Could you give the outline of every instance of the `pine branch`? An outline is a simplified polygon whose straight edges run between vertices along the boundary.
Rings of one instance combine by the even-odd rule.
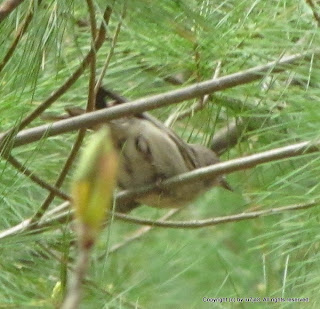
[[[171,228],[175,228],[192,229],[200,228],[233,222],[237,222],[245,220],[255,219],[260,217],[280,214],[291,211],[303,210],[314,207],[319,206],[319,202],[312,201],[312,202],[302,204],[292,205],[275,208],[264,210],[238,214],[207,219],[203,220],[181,221],[155,221],[144,219],[142,219],[122,214],[116,214],[116,218],[121,220],[127,222],[155,227]]]
[[[242,85],[264,78],[266,74],[283,72],[287,65],[295,63],[300,60],[320,54],[320,50],[313,50],[290,56],[281,58],[280,59],[261,66],[257,66],[250,69],[232,74],[213,80],[209,80],[191,85],[180,89],[132,101],[127,104],[119,105],[103,110],[93,112],[68,119],[58,121],[49,125],[44,125],[29,129],[24,130],[12,137],[12,147],[20,146],[37,141],[46,136],[53,136],[82,128],[88,128],[106,121],[119,118],[173,104],[186,100],[223,90]],[[6,144],[6,139],[7,133],[0,134],[0,148]]]

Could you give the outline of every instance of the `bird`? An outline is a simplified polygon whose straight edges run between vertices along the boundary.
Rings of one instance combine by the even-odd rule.
[[[202,193],[208,190],[214,186],[220,186],[229,191],[234,191],[224,177],[219,175],[208,179],[198,180],[194,183],[183,184],[170,189],[165,189],[161,188],[161,182],[172,177],[203,167],[218,163],[220,160],[214,151],[202,145],[187,143],[180,138],[174,131],[166,127],[161,121],[145,112],[131,116],[109,121],[108,123],[111,133],[111,137],[120,154],[120,167],[118,173],[118,187],[125,190],[136,189],[153,183],[158,185],[158,189],[149,194],[143,195],[135,200],[137,204],[141,203],[150,206],[160,208],[178,208],[188,204]],[[100,87],[97,93],[95,105],[97,110],[118,104],[128,103],[127,99],[108,89]],[[107,104],[106,97],[113,99],[112,103]],[[123,209],[131,206],[125,205],[125,207],[118,207]]]
[[[148,113],[144,112],[133,115],[108,121],[106,125],[110,128],[111,138],[114,146],[118,151],[120,159],[117,183],[119,189],[124,190],[136,189],[152,184],[156,184],[157,189],[132,200],[127,201],[115,206],[118,212],[127,213],[143,204],[158,208],[179,208],[188,204],[202,193],[217,185],[229,191],[234,191],[224,177],[220,175],[173,187],[172,189],[165,189],[161,187],[161,182],[172,177],[220,162],[219,158],[215,152],[203,145],[187,143],[171,129],[167,127],[159,120]],[[97,110],[128,102],[129,100],[113,91],[100,86],[97,92],[95,100],[95,109]],[[76,116],[85,113],[84,109],[76,107],[65,108],[67,114],[53,118],[56,120]]]

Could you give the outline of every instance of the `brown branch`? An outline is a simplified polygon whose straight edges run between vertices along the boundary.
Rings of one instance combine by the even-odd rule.
[[[117,202],[120,203],[140,197],[143,195],[148,194],[155,190],[159,190],[159,185],[161,189],[167,190],[180,185],[203,179],[211,178],[219,175],[232,173],[233,172],[250,168],[257,166],[257,165],[282,159],[294,157],[309,153],[318,152],[320,151],[320,141],[307,141],[278,148],[255,154],[240,158],[219,163],[206,167],[197,169],[190,172],[178,175],[162,182],[161,184],[151,185],[141,188],[133,190],[125,190],[117,194]]]
[[[311,201],[311,202],[280,207],[258,211],[254,211],[246,213],[242,213],[231,215],[212,218],[201,220],[179,221],[153,221],[151,220],[138,218],[122,214],[116,213],[115,218],[123,221],[141,225],[145,225],[155,227],[174,228],[193,229],[200,228],[233,222],[237,222],[254,219],[261,217],[281,214],[287,212],[307,209],[319,206],[319,201]],[[66,218],[71,212],[56,214],[57,211],[51,211],[45,219],[36,224],[32,224],[35,229],[31,232],[35,233],[54,224],[65,222]],[[27,219],[17,225],[0,233],[0,239],[20,233],[30,226],[30,219]],[[68,201],[59,207],[59,210],[68,207]]]
[[[233,222],[238,222],[240,221],[254,219],[260,217],[281,214],[285,212],[292,211],[303,210],[314,207],[320,205],[319,202],[312,201],[312,202],[301,204],[285,206],[281,207],[258,211],[251,212],[219,217],[211,218],[202,220],[182,221],[155,221],[144,219],[142,219],[122,214],[116,214],[116,218],[126,222],[156,227],[174,228],[193,229],[200,228]]]
[[[0,6],[0,25],[3,20],[19,6],[24,0],[5,0]]]
[[[92,41],[94,43],[95,40],[97,35],[97,27],[96,22],[95,11],[94,4],[92,0],[86,0],[88,8],[90,19],[90,26]],[[94,44],[92,44],[92,48],[94,45]]]
[[[219,155],[221,155],[229,149],[233,147],[238,143],[242,141],[243,137],[245,136],[245,132],[251,131],[261,127],[261,125],[266,123],[266,122],[270,125],[276,122],[270,118],[270,113],[271,111],[266,108],[260,108],[257,104],[253,104],[249,102],[244,102],[238,99],[231,98],[226,96],[214,96],[214,99],[219,105],[231,108],[234,112],[242,112],[255,110],[259,109],[258,117],[251,116],[250,118],[239,118],[234,120],[229,123],[224,127],[217,131],[212,138],[210,148]],[[265,113],[264,117],[260,116]]]
[[[96,32],[96,22],[94,5],[92,1],[93,0],[86,0],[88,8],[90,18],[91,40],[91,47],[92,53],[90,63],[90,73],[89,84],[88,99],[87,104],[86,111],[89,112],[94,110],[96,93],[95,89],[96,73],[96,55],[95,40],[97,35]]]
[[[123,8],[121,14],[120,19],[117,26],[113,37],[112,40],[110,49],[100,75],[95,87],[95,91],[97,94],[98,89],[101,87],[102,83],[102,81],[109,66],[111,59],[114,54],[115,47],[119,36],[123,21],[125,18],[127,10],[127,1],[125,1],[123,5]]]
[[[83,140],[85,136],[85,130],[80,130],[70,153],[57,179],[55,183],[55,187],[60,188],[63,183],[68,173],[77,154],[82,144]],[[50,193],[31,219],[30,221],[30,225],[35,224],[37,223],[42,216],[46,211],[52,202],[54,200],[55,196],[54,194]],[[67,197],[70,199],[71,201],[71,197]]]
[[[273,61],[265,65],[254,67],[247,70],[221,77],[215,80],[209,80],[176,90],[140,99],[133,101],[128,104],[119,105],[106,109],[82,115],[69,119],[61,120],[49,125],[44,125],[22,131],[12,138],[13,140],[12,145],[14,147],[34,142],[46,136],[53,136],[85,127],[90,127],[102,122],[154,109],[211,93],[246,84],[263,78],[267,74],[284,71],[287,65],[294,63],[298,61],[320,53],[320,50],[316,50],[281,58],[277,61]],[[0,144],[4,145],[6,134],[0,134]]]
[[[121,303],[126,305],[134,309],[141,309],[143,308],[137,305],[137,304],[124,299],[122,294],[117,295],[114,291],[112,292],[104,288],[101,288],[97,283],[87,278],[84,279],[84,283],[88,286],[93,287],[108,295],[109,296],[111,296],[113,300],[115,300],[119,298],[121,298]],[[65,265],[70,271],[74,271],[74,267],[71,266],[65,258],[62,258],[52,250],[52,248],[42,244],[38,242],[38,245],[41,249],[41,253],[36,253],[39,254],[45,258],[49,257],[54,259],[61,264]],[[145,227],[143,228],[147,228],[149,227]]]

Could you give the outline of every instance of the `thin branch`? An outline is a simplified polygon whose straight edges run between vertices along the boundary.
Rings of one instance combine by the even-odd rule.
[[[118,38],[122,25],[123,21],[125,18],[127,10],[127,1],[125,1],[123,5],[123,8],[121,14],[120,19],[117,26],[113,37],[112,40],[110,49],[100,75],[95,87],[95,91],[97,94],[98,89],[101,87],[102,81],[109,66],[111,59],[114,54],[115,47],[117,42]]]
[[[72,118],[58,121],[49,125],[44,125],[22,131],[12,138],[12,143],[13,147],[23,145],[34,142],[46,136],[53,136],[85,127],[90,127],[102,122],[154,109],[183,101],[189,99],[241,85],[243,85],[263,78],[267,74],[284,71],[287,65],[294,63],[298,61],[320,53],[320,50],[314,50],[282,58],[276,61],[273,61],[265,65],[254,67],[250,69],[232,74],[213,80],[209,80],[176,90],[140,99],[133,101],[128,104],[119,105],[106,109],[97,111]],[[0,144],[4,145],[6,134],[0,134]]]
[[[5,0],[0,6],[0,25],[4,20],[4,19],[18,7],[24,0]]]
[[[96,22],[94,5],[92,1],[93,0],[86,0],[88,7],[89,14],[90,18],[91,40],[91,46],[92,54],[90,62],[90,72],[89,85],[88,98],[86,111],[89,112],[94,110],[96,93],[95,89],[96,71],[96,53],[97,51],[95,47],[95,40],[97,35],[96,32]]]
[[[71,214],[71,210],[69,209],[70,203],[66,202],[56,207],[52,210],[47,212],[43,218],[38,221],[32,222],[32,217],[24,220],[18,224],[14,226],[0,232],[0,239],[15,235],[20,233],[24,231],[29,231],[33,232],[37,229],[40,230],[52,224],[61,222],[66,223],[69,218]]]
[[[83,140],[85,136],[85,130],[83,129],[79,131],[79,132],[75,142],[69,155],[57,179],[55,183],[55,187],[61,187],[71,167],[73,162],[76,157],[79,150],[82,144]],[[31,225],[38,222],[42,216],[44,214],[51,204],[55,197],[55,195],[51,193],[50,193],[31,219],[30,224],[31,222]],[[71,200],[71,196],[68,196],[68,199]]]
[[[22,164],[16,159],[12,156],[11,155],[5,159],[21,173],[39,185],[40,187],[50,191],[50,193],[63,199],[64,200],[70,200],[70,198],[67,194],[63,192],[58,188],[54,186],[51,185],[44,180],[38,176],[32,171]]]
[[[88,8],[90,19],[90,26],[92,42],[92,47],[94,46],[94,42],[97,36],[97,27],[96,22],[95,11],[94,4],[92,0],[86,0]]]
[[[233,222],[237,222],[254,219],[261,217],[281,214],[287,212],[307,209],[319,206],[319,201],[312,201],[307,203],[292,205],[269,209],[266,210],[256,211],[212,218],[201,220],[179,221],[153,221],[151,220],[138,218],[122,214],[116,213],[114,217],[117,219],[127,222],[155,227],[174,228],[193,229],[200,228]],[[70,216],[70,212],[55,214],[59,211],[53,210],[54,211],[48,212],[46,217],[38,223],[32,225],[33,229],[32,232],[35,233],[40,231],[55,224],[65,222],[66,218]],[[0,232],[0,239],[23,232],[26,228],[30,228],[30,219],[27,219],[19,224],[4,231]],[[58,207],[60,211],[69,206],[69,202],[67,202]]]
[[[314,207],[319,206],[319,202],[312,201],[308,203],[292,205],[275,208],[264,210],[251,212],[219,217],[211,218],[202,220],[182,221],[155,221],[144,219],[142,219],[122,214],[116,214],[116,218],[126,222],[156,227],[173,228],[193,229],[200,228],[233,222],[238,222],[240,221],[254,219],[260,217],[267,216],[276,215],[291,211],[303,210]]]
[[[129,301],[123,298],[123,296],[121,293],[117,295],[114,291],[112,292],[108,290],[105,288],[101,288],[97,283],[87,278],[84,279],[84,284],[89,287],[94,287],[104,293],[112,297],[113,300],[117,300],[115,299],[121,298],[121,303],[126,305],[134,309],[142,309],[142,307],[141,307],[135,303]],[[66,266],[70,271],[74,271],[74,268],[68,264],[66,260],[62,258],[57,254],[53,251],[51,247],[50,248],[40,243],[38,243],[38,247],[39,245],[41,249],[41,256],[44,251],[46,255],[47,256],[54,259],[60,263]],[[147,228],[149,227],[145,227],[143,228]]]

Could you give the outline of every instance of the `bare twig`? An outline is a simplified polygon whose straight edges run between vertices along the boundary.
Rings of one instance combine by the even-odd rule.
[[[11,13],[25,0],[5,0],[0,6],[0,23]]]
[[[121,303],[126,305],[134,309],[142,309],[142,307],[137,304],[124,299],[122,293],[118,294],[118,295],[114,292],[109,291],[107,288],[101,288],[101,286],[97,285],[97,283],[90,279],[85,277],[84,282],[87,286],[94,287],[104,293],[112,297],[113,301],[119,298],[121,298]],[[44,255],[54,259],[60,263],[66,266],[70,271],[74,271],[74,269],[70,264],[69,265],[65,259],[60,257],[57,253],[52,250],[52,248],[42,244],[38,242],[38,246],[40,246],[41,250],[41,256],[44,252],[46,254]],[[143,228],[147,228],[149,227],[145,227]]]
[[[90,26],[92,41],[92,47],[94,47],[94,42],[97,36],[97,27],[96,22],[95,11],[94,4],[92,0],[86,0],[88,8],[90,19]]]
[[[308,203],[292,205],[275,208],[264,210],[251,212],[219,217],[206,219],[202,220],[182,221],[155,221],[144,219],[142,219],[122,214],[117,214],[115,218],[128,222],[143,225],[151,226],[155,227],[174,228],[193,229],[200,228],[233,222],[238,222],[240,221],[254,219],[259,217],[279,214],[290,211],[304,210],[310,208],[315,207],[320,205],[319,202],[312,201]]]
[[[201,220],[179,221],[155,221],[133,217],[131,216],[116,213],[114,218],[127,222],[155,227],[192,229],[201,228],[234,222],[239,222],[245,220],[249,220],[265,216],[270,216],[292,211],[303,210],[319,206],[319,201],[312,201],[307,203],[291,205],[258,211],[254,211],[246,213],[241,213],[233,215],[212,218]],[[47,214],[46,218],[38,223],[33,231],[34,233],[38,231],[54,224],[60,223],[66,221],[66,213],[56,214],[57,211],[50,211],[52,212]],[[20,233],[25,230],[25,228],[29,227],[30,219],[27,219],[16,226],[4,231],[0,232],[0,239]],[[59,207],[59,210],[68,206],[68,201]],[[68,211],[68,216],[71,214]]]
[[[320,50],[314,50],[282,58],[262,66],[258,66],[247,70],[222,77],[215,80],[209,80],[176,90],[140,99],[133,101],[128,104],[119,105],[106,109],[97,111],[72,118],[58,121],[50,125],[45,125],[29,129],[19,132],[16,136],[12,137],[13,141],[12,143],[14,147],[34,142],[46,136],[52,136],[57,135],[84,127],[90,127],[102,122],[154,109],[176,103],[210,93],[249,83],[262,78],[268,73],[280,72],[285,70],[286,65],[292,64],[302,59],[307,58],[315,54],[319,54]],[[4,146],[6,134],[0,134],[0,143]]]
[[[57,179],[55,183],[55,187],[59,188],[63,183],[65,179],[80,148],[82,144],[85,134],[85,130],[80,130],[70,153]],[[52,192],[47,197],[43,203],[36,212],[30,221],[31,225],[39,221],[39,220],[48,208],[53,200],[55,196]],[[71,200],[71,197],[68,197],[69,200]]]
[[[102,81],[108,68],[112,57],[114,53],[115,48],[118,38],[122,25],[123,21],[125,18],[127,10],[127,2],[125,1],[123,5],[122,13],[121,14],[120,19],[117,26],[112,40],[110,49],[100,75],[95,87],[95,91],[96,93],[101,86],[102,82]]]
[[[64,203],[56,207],[52,210],[46,213],[45,218],[41,218],[41,220],[36,222],[32,222],[32,217],[24,220],[18,224],[1,232],[0,233],[0,239],[15,235],[25,231],[30,231],[34,232],[37,228],[39,231],[49,226],[54,223],[58,223],[62,221],[62,222],[66,223],[71,214],[71,210],[69,209],[70,203],[65,201]]]
[[[89,85],[88,98],[86,111],[89,112],[94,110],[95,101],[96,93],[95,89],[96,73],[96,50],[95,46],[96,34],[96,22],[94,5],[92,1],[93,0],[86,0],[88,7],[89,14],[90,18],[91,40],[91,47],[92,53],[90,63],[90,72]]]

